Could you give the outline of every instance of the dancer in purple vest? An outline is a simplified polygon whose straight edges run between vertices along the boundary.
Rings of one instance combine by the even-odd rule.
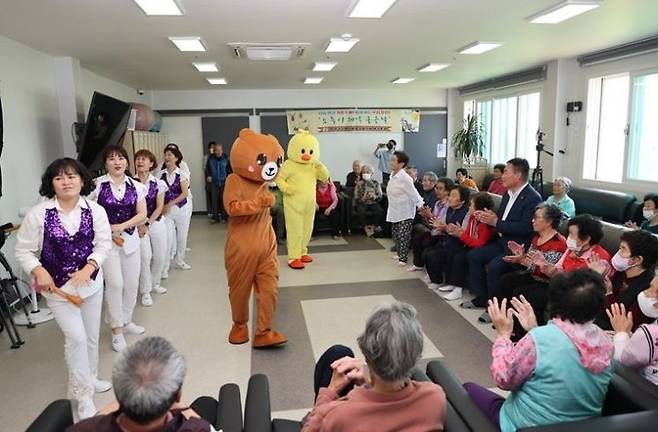
[[[34,285],[46,300],[65,338],[64,346],[66,363],[68,368],[68,397],[76,401],[79,418],[91,417],[97,412],[92,398],[94,393],[109,391],[111,383],[97,379],[98,363],[98,345],[103,293],[103,275],[100,269],[112,247],[110,226],[105,210],[94,202],[81,197],[89,194],[94,186],[90,172],[76,160],[66,158],[56,160],[49,165],[42,177],[39,193],[47,199],[28,210],[18,233],[14,256],[25,272],[33,276]],[[55,293],[57,289],[82,298],[83,302],[79,308]]]
[[[164,151],[165,167],[158,177],[167,184],[168,189],[165,195],[165,205],[163,210],[168,228],[168,241],[169,257],[173,257],[177,267],[184,270],[188,270],[192,267],[185,262],[188,232],[192,213],[192,203],[188,200],[189,192],[189,177],[180,167],[183,156],[178,148],[168,145]],[[165,266],[165,275],[168,274],[169,260]]]
[[[165,265],[167,253],[167,230],[162,211],[164,207],[164,196],[168,188],[165,182],[154,177],[150,172],[155,168],[157,163],[155,155],[148,150],[143,149],[136,152],[135,159],[136,179],[147,187],[146,203],[148,220],[137,229],[140,239],[141,267],[140,276],[141,304],[147,307],[153,305],[151,290],[162,295],[168,290],[160,285],[161,280]]]
[[[95,200],[106,210],[111,227],[114,244],[103,266],[106,292],[106,300],[112,336],[112,349],[119,352],[127,345],[123,334],[144,334],[144,327],[136,325],[132,320],[138,292],[140,268],[139,238],[136,227],[146,222],[147,213],[145,199],[147,187],[127,176],[128,156],[126,150],[120,146],[108,146],[104,152],[103,157],[107,174],[96,179],[96,187],[89,197]]]

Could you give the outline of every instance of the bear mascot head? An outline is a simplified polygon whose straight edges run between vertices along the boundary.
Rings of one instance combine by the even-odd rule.
[[[270,182],[275,178],[281,165],[282,165],[284,152],[278,141],[274,136],[255,133],[252,129],[245,128],[240,131],[239,136],[233,144],[230,154],[231,167],[234,173],[246,179],[258,182]]]
[[[287,152],[288,159],[298,163],[307,164],[312,164],[319,160],[320,154],[320,147],[317,138],[305,130],[299,130],[291,139],[289,142]]]

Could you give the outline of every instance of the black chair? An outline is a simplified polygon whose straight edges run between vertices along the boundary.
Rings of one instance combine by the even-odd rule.
[[[226,384],[220,388],[218,399],[206,396],[198,398],[190,405],[199,415],[213,425],[215,429],[225,432],[243,432],[241,403],[239,387],[235,384]],[[70,401],[61,399],[50,403],[32,423],[25,432],[64,432],[67,427],[73,424],[72,406]]]
[[[615,432],[620,431],[647,432],[656,430],[654,422],[658,419],[658,400],[640,390],[615,372],[612,378],[604,404],[601,417],[579,421],[552,425],[538,426],[518,429],[525,432],[546,432],[550,431],[569,432]],[[493,432],[498,430],[478,408],[468,395],[459,379],[439,360],[428,363],[427,374],[432,381],[442,386],[450,403],[472,431],[483,432]]]
[[[269,386],[268,380],[265,375],[259,374],[250,378],[245,407],[244,432],[299,432],[302,427],[301,422],[292,420],[280,419],[271,419],[271,414]],[[444,428],[445,432],[470,432],[469,427],[460,417],[452,406],[448,403]],[[426,381],[429,379],[419,370],[413,374],[412,379],[419,381]]]

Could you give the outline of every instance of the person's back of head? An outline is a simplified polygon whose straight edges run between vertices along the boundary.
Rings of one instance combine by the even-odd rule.
[[[146,424],[166,415],[172,405],[179,399],[182,386],[186,373],[186,366],[185,361],[181,354],[176,351],[172,344],[162,337],[147,337],[130,346],[124,350],[114,366],[112,374],[112,381],[116,398],[123,414],[132,421],[139,424]]]
[[[602,275],[590,269],[582,269],[571,272],[558,274],[551,281],[549,287],[549,302],[548,307],[552,316],[578,324],[582,324],[593,321],[597,316],[603,312],[605,305],[605,287]]]

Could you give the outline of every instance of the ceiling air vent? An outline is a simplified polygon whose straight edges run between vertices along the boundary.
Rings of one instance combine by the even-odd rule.
[[[231,49],[235,58],[245,59],[259,61],[284,61],[302,58],[306,50],[311,45],[308,43],[228,43]]]

